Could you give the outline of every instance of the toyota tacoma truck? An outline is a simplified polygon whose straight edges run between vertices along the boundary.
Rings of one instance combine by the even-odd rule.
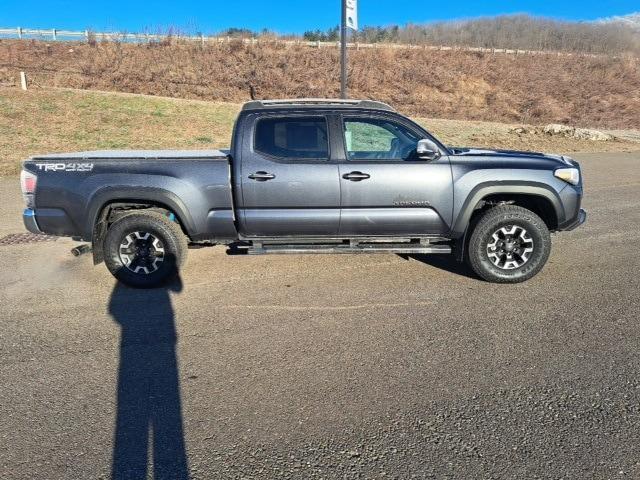
[[[487,281],[505,283],[523,282],[537,274],[548,260],[551,246],[550,232],[571,230],[585,222],[586,214],[581,205],[583,191],[580,164],[565,156],[523,152],[447,147],[422,127],[384,103],[367,100],[303,99],[250,101],[244,105],[234,125],[230,150],[200,151],[97,151],[36,156],[24,161],[21,182],[26,205],[22,220],[29,232],[72,237],[76,240],[90,242],[95,264],[104,262],[111,273],[122,283],[138,287],[153,287],[171,279],[184,264],[188,248],[226,244],[228,253],[245,254],[354,253],[451,254],[459,261],[466,260],[477,275]]]

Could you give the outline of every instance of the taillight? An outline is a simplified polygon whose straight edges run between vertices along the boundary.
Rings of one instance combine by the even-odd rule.
[[[34,204],[34,199],[37,182],[37,176],[34,174],[25,170],[22,170],[20,178],[21,182],[21,188],[24,200],[26,204],[27,208],[33,208]]]

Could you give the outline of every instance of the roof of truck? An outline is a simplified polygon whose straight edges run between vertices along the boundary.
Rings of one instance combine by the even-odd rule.
[[[257,100],[251,101],[244,104],[242,110],[247,111],[281,108],[293,108],[299,109],[310,108],[308,109],[316,108],[363,109],[376,110],[395,111],[391,106],[382,102],[370,100],[337,99],[315,98],[304,98],[302,99],[285,99]]]

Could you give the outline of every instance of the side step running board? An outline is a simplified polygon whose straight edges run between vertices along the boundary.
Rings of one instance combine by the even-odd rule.
[[[450,245],[432,244],[406,243],[399,243],[395,244],[359,244],[351,245],[347,244],[309,245],[302,244],[298,245],[280,245],[276,244],[266,245],[240,245],[230,249],[228,253],[232,254],[237,253],[245,253],[250,255],[273,254],[317,254],[321,253],[330,254],[386,253],[423,254],[451,254],[451,249]]]

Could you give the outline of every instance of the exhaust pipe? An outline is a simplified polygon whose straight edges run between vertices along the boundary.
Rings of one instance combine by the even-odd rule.
[[[88,253],[92,251],[91,245],[87,244],[83,244],[78,246],[71,249],[71,252],[74,257],[77,257],[83,254]]]

